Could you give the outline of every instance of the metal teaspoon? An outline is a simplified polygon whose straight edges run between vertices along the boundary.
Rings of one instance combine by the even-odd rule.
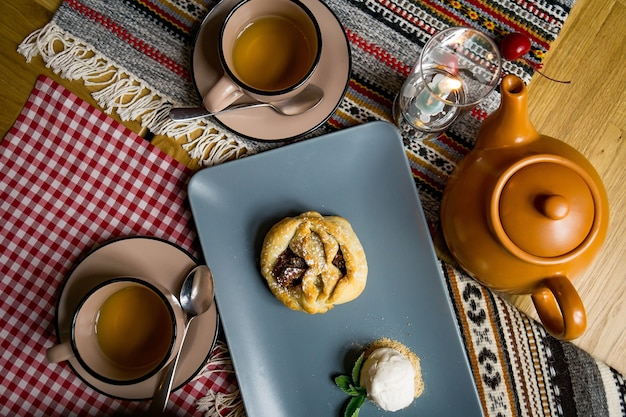
[[[156,388],[150,408],[150,416],[159,415],[165,410],[172,387],[176,369],[188,329],[190,324],[195,317],[209,310],[213,304],[214,296],[214,286],[212,272],[206,265],[200,265],[191,270],[186,277],[180,291],[180,302],[183,309],[187,315],[187,322],[184,329],[180,346],[175,357],[166,367],[163,371],[161,382]]]
[[[224,113],[243,109],[259,107],[269,107],[281,114],[289,116],[302,114],[318,105],[321,101],[324,94],[322,89],[310,83],[302,92],[291,98],[273,102],[257,102],[236,104],[214,113],[209,112],[205,107],[175,107],[170,110],[169,115],[174,121],[189,120],[217,115]]]

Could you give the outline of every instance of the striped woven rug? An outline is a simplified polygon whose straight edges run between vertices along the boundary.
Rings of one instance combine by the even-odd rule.
[[[153,134],[167,139],[154,143],[161,148],[174,147],[188,155],[187,163],[193,169],[217,164],[280,145],[264,145],[241,138],[207,121],[197,121],[184,124],[172,122],[167,116],[170,106],[200,104],[191,77],[189,60],[193,38],[201,20],[217,2],[205,0],[65,0],[49,24],[23,41],[18,50],[28,59],[40,54],[51,68],[65,78],[82,80],[93,92],[94,97],[106,112],[115,112],[124,120],[138,120]],[[417,142],[407,135],[404,139],[407,154],[429,225],[441,258],[441,262],[486,416],[626,416],[626,386],[622,375],[569,343],[559,342],[547,334],[543,328],[447,262],[438,225],[439,204],[446,181],[458,162],[471,148],[481,121],[499,106],[500,95],[495,91],[473,111],[464,115],[446,133],[427,143]],[[312,134],[317,135],[374,120],[391,120],[391,106],[396,93],[411,70],[424,44],[434,33],[451,26],[472,26],[497,39],[512,31],[526,33],[531,39],[530,65],[521,61],[503,63],[505,73],[513,73],[528,81],[563,26],[574,0],[323,0],[341,20],[351,47],[352,73],[348,90],[339,107],[326,124]],[[236,380],[231,376],[233,389],[223,393],[212,392],[198,404],[209,415],[227,415],[215,410],[221,394],[229,394],[236,405]],[[221,372],[228,363],[228,351],[223,349],[206,372]],[[243,415],[241,408],[227,406],[227,413]]]

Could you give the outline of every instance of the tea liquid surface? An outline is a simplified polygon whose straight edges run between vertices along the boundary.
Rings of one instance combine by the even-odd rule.
[[[288,19],[278,16],[267,16],[250,23],[239,35],[235,42],[233,49],[233,63],[235,72],[241,81],[256,89],[266,91],[279,91],[291,87],[304,78],[314,62],[315,52],[302,31],[295,23]]]
[[[161,298],[149,289],[138,286],[131,286],[118,291],[105,300],[99,311],[96,326],[97,337],[99,346],[103,354],[110,360],[121,367],[130,369],[154,366],[163,360],[169,349],[172,337],[172,321],[168,310]]]

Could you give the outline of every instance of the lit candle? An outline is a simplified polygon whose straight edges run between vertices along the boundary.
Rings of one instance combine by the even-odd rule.
[[[441,100],[445,100],[451,92],[460,88],[462,84],[459,80],[438,74],[434,77],[433,82],[430,86],[430,90],[425,87],[416,99],[416,107],[421,111],[420,119],[425,123],[429,122],[431,116],[440,112],[443,110],[445,103]]]

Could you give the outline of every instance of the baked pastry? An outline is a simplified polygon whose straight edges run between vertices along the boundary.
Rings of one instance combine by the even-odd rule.
[[[326,312],[335,305],[348,302],[358,297],[365,288],[368,270],[366,258],[362,245],[347,220],[338,216],[323,216],[317,212],[309,211],[294,217],[288,217],[275,224],[269,231],[264,240],[260,257],[261,272],[273,294],[287,307],[312,314]]]

